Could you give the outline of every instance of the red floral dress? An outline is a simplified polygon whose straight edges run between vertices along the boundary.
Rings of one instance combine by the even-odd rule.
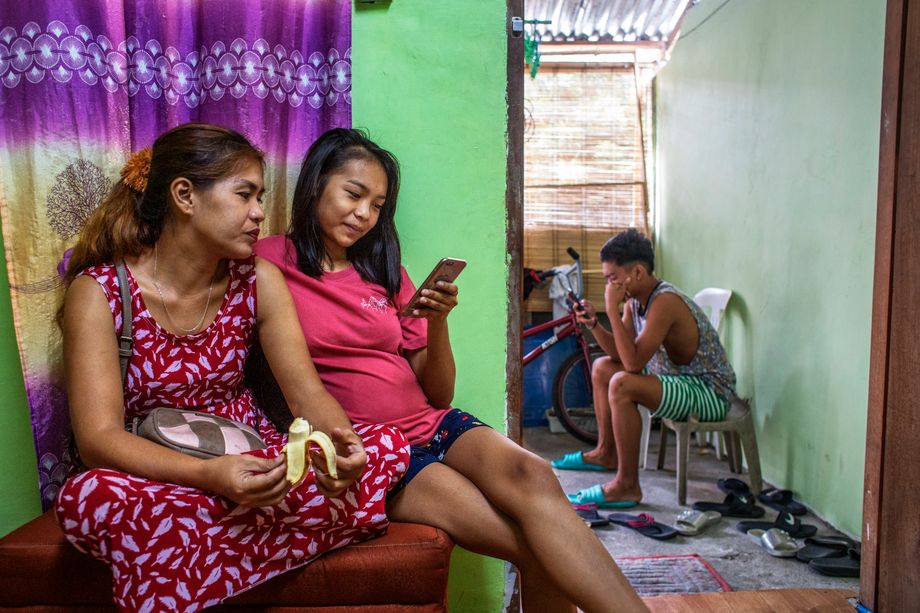
[[[336,498],[326,498],[315,486],[312,473],[277,506],[257,508],[239,506],[220,496],[190,487],[152,481],[115,470],[92,469],[69,479],[60,492],[54,509],[67,539],[79,549],[107,563],[112,569],[114,598],[121,610],[193,612],[216,604],[285,571],[307,564],[324,552],[383,534],[388,524],[385,512],[386,492],[401,478],[408,463],[408,442],[398,430],[384,425],[355,425],[364,442],[369,461],[361,479]],[[270,448],[255,453],[266,458],[277,455],[288,437],[273,426],[255,406],[252,395],[243,384],[243,367],[253,340],[256,308],[255,259],[229,262],[230,283],[215,320],[205,329],[189,336],[176,336],[161,328],[146,309],[138,286],[128,273],[132,297],[134,350],[125,385],[126,422],[158,406],[195,407],[254,426]],[[121,330],[121,305],[114,266],[95,266],[80,273],[95,278],[107,296],[117,332]]]

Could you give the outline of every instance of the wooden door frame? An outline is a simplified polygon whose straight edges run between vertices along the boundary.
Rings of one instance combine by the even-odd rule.
[[[920,590],[912,578],[916,576],[915,550],[920,537],[920,492],[906,485],[911,482],[912,466],[916,464],[914,450],[920,437],[917,415],[917,399],[920,389],[920,349],[916,342],[916,320],[920,315],[920,183],[916,170],[920,164],[920,29],[920,0],[887,0],[882,90],[875,265],[871,335],[860,595],[861,601],[875,613],[902,611],[916,606]]]
[[[506,239],[508,266],[507,293],[508,297],[506,343],[506,397],[507,435],[520,445],[523,439],[522,420],[522,327],[523,239],[524,125],[524,44],[523,33],[515,37],[511,31],[512,17],[524,18],[524,0],[507,0],[507,109],[506,212]]]

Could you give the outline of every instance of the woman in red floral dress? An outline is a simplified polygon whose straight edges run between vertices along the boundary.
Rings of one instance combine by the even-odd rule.
[[[387,490],[402,476],[408,461],[407,440],[395,427],[351,425],[338,403],[325,390],[312,363],[283,277],[273,265],[252,255],[262,219],[263,158],[241,134],[214,126],[188,123],[163,134],[148,153],[136,154],[122,172],[122,178],[88,223],[70,261],[62,323],[71,420],[83,463],[93,468],[70,479],[61,490],[54,509],[69,542],[112,567],[114,600],[122,611],[193,611],[218,603],[287,570],[304,565],[326,551],[382,534],[388,526],[384,508]],[[331,435],[337,449],[338,479],[331,478],[317,456],[313,473],[292,489],[286,479],[285,434],[278,432],[258,409],[243,382],[243,367],[256,333],[293,413]],[[124,424],[158,406],[193,407],[248,424],[258,430],[269,448],[258,452],[199,460],[126,432]],[[121,329],[122,309],[114,263],[123,260],[126,264],[133,308],[133,352],[122,384],[116,338]]]

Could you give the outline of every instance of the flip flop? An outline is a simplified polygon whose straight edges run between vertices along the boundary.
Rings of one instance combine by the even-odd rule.
[[[859,545],[847,537],[843,536],[824,536],[822,537],[806,538],[804,542],[805,546],[797,553],[796,558],[800,561],[807,563],[815,559],[821,559],[841,557],[847,557],[849,548],[854,548]]]
[[[575,511],[585,522],[591,528],[609,525],[610,521],[606,518],[601,516],[598,512],[598,506],[592,502],[587,504],[572,504],[572,506]]]
[[[758,500],[765,505],[780,511],[786,511],[794,515],[803,515],[807,513],[807,509],[800,503],[793,499],[793,494],[790,490],[786,490],[773,488],[769,488],[758,494]]]
[[[841,557],[818,559],[814,559],[809,562],[809,567],[824,575],[839,577],[859,577],[860,570],[861,556],[860,545],[848,549],[846,557]]]
[[[624,513],[610,513],[607,518],[613,523],[630,528],[645,536],[658,540],[666,540],[672,538],[678,534],[677,530],[669,526],[656,522],[652,516],[646,513],[643,513],[637,516]]]
[[[724,516],[736,517],[755,518],[762,517],[765,512],[763,508],[755,505],[753,496],[749,494],[733,493],[729,493],[722,503],[702,501],[693,504],[693,508],[700,511],[715,511],[720,513]]]
[[[799,519],[788,512],[783,511],[778,514],[774,522],[742,521],[737,524],[737,529],[742,532],[746,533],[754,529],[768,530],[772,528],[778,528],[786,532],[793,538],[804,538],[814,536],[817,531],[817,527],[812,525],[802,524]]]
[[[718,487],[724,494],[744,494],[749,496],[753,496],[748,484],[741,480],[736,478],[728,478],[726,479],[720,479],[716,482]]]
[[[717,522],[721,519],[722,515],[715,511],[701,511],[686,509],[676,519],[674,527],[678,533],[687,536],[693,536],[698,534],[707,527]]]
[[[759,529],[754,529],[747,531],[747,535],[753,540],[759,544],[771,555],[777,557],[794,557],[800,548],[796,541],[788,533],[781,529],[777,528],[771,528],[767,530]]]
[[[596,504],[598,508],[629,508],[637,505],[639,501],[617,501],[613,502],[605,500],[600,484],[587,488],[583,489],[576,493],[567,495],[568,500],[574,504],[587,504],[591,503]]]
[[[575,451],[563,455],[563,457],[551,461],[552,467],[562,470],[587,471],[610,471],[615,470],[599,465],[586,463],[583,458],[583,453],[580,451]]]

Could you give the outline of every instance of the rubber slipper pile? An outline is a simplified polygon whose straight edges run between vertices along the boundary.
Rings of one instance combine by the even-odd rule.
[[[820,536],[805,539],[804,546],[797,552],[796,559],[809,565],[809,567],[822,574],[839,577],[858,577],[861,559],[861,548],[860,544],[844,536]]]
[[[840,577],[859,577],[860,544],[844,536],[815,536],[818,527],[803,523],[798,517],[807,513],[806,507],[794,499],[792,491],[773,488],[768,488],[755,497],[747,483],[735,478],[719,479],[717,486],[727,496],[723,502],[697,502],[692,507],[698,512],[718,512],[724,516],[748,518],[737,523],[737,529],[762,546],[768,554],[777,557],[795,558],[821,574]],[[752,521],[765,515],[765,511],[756,501],[778,511],[774,521]],[[795,539],[804,539],[804,545],[800,545]]]
[[[736,524],[736,528],[761,546],[771,556],[797,559],[821,574],[840,577],[859,577],[860,544],[844,536],[815,536],[817,527],[803,523],[798,517],[807,513],[807,508],[794,499],[792,491],[773,488],[768,488],[755,497],[747,483],[735,478],[718,479],[718,488],[727,495],[722,502],[700,501],[677,516],[674,528],[658,522],[648,512],[635,515],[619,512],[611,513],[604,517],[597,510],[636,505],[638,501],[606,502],[599,484],[567,496],[576,512],[591,528],[614,524],[629,528],[647,537],[659,540],[667,540],[679,535],[696,536],[725,517],[746,518]],[[597,470],[585,466],[580,454],[566,455],[562,460],[570,470]],[[773,521],[753,521],[765,515],[765,511],[757,502],[776,510],[777,514]],[[800,545],[796,539],[804,539],[804,545]]]

